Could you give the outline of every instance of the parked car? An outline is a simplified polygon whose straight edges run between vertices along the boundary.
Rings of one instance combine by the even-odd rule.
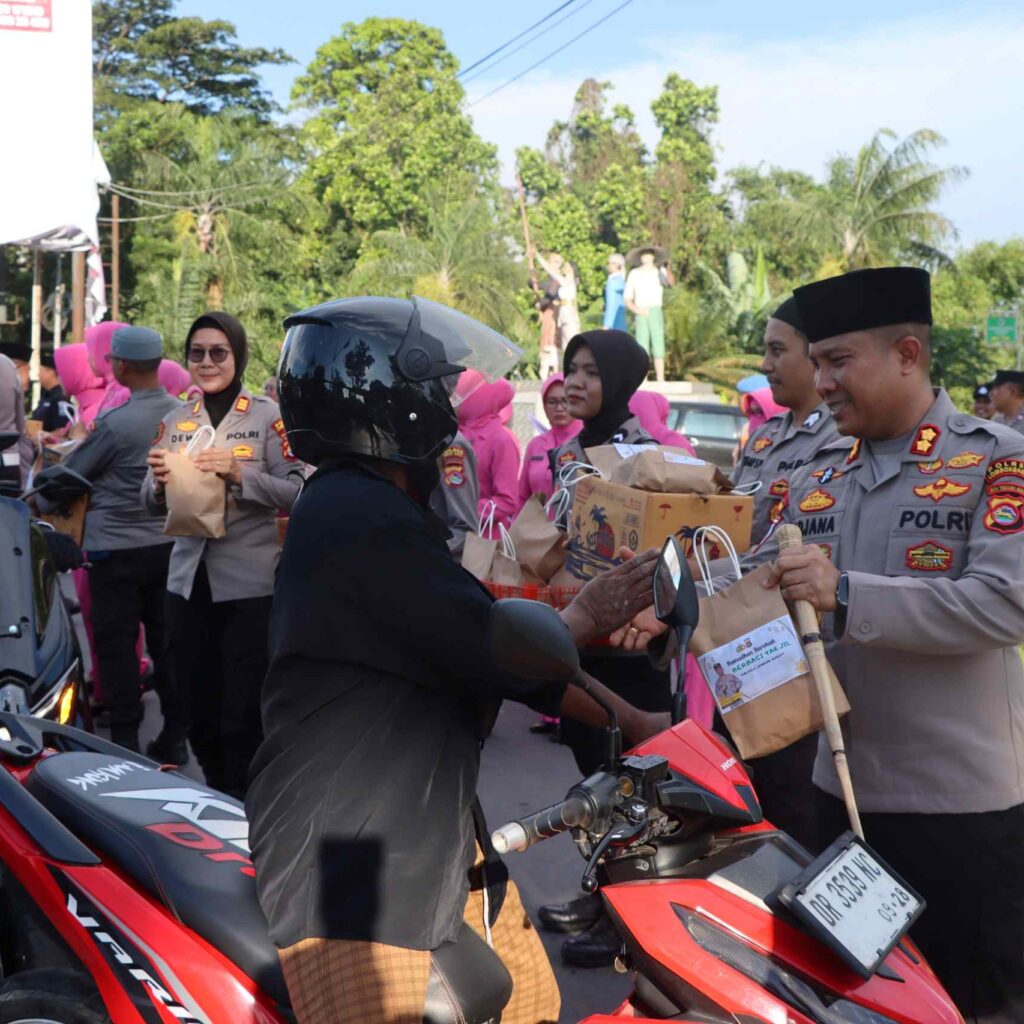
[[[733,454],[737,446],[747,418],[737,406],[706,402],[693,402],[676,400],[672,401],[667,426],[689,438],[698,456],[717,465],[728,473],[733,468]]]

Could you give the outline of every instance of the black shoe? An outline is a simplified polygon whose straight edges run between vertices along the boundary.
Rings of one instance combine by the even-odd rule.
[[[147,745],[146,755],[163,764],[169,764],[181,767],[189,761],[187,743],[184,737],[162,731],[158,736]]]
[[[134,753],[141,753],[138,738],[138,732],[136,726],[111,726],[111,734],[110,738],[112,742]]]
[[[578,897],[564,904],[542,906],[538,912],[538,917],[543,928],[549,931],[564,933],[573,933],[582,931],[591,927],[603,916],[602,900],[598,893]]]
[[[605,916],[586,931],[563,943],[561,955],[564,962],[577,967],[594,968],[612,966],[622,950],[623,945],[622,940],[614,928],[610,920]]]

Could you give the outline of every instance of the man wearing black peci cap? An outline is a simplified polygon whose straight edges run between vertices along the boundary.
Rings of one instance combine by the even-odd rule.
[[[1020,433],[1024,433],[1024,372],[1017,370],[999,370],[992,381],[987,386],[992,405],[1000,417],[1000,422]]]
[[[958,412],[945,392],[930,382],[930,278],[913,267],[858,271],[796,289],[795,297],[817,370],[816,384],[844,437],[793,477],[785,520],[798,523],[810,544],[778,554],[768,586],[780,583],[786,600],[808,600],[825,616],[822,629],[833,665],[853,706],[843,725],[846,749],[867,840],[925,899],[929,907],[911,932],[968,1021],[992,1024],[1024,1020],[1024,676],[1017,647],[1024,635],[1024,439],[1013,430]],[[815,769],[822,846],[848,828],[828,744],[821,742]]]
[[[41,423],[40,429],[46,432],[54,432],[66,426],[71,420],[71,408],[56,371],[52,345],[42,348],[40,355],[39,379],[40,387],[40,401],[32,412],[30,418]]]

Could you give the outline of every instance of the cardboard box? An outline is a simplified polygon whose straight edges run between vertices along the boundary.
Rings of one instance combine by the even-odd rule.
[[[749,548],[753,509],[752,496],[657,493],[630,488],[594,477],[586,477],[577,482],[568,530],[569,544],[565,569],[576,579],[588,580],[618,562],[617,551],[622,545],[638,551],[661,547],[668,536],[676,535],[688,556],[692,553],[692,535],[699,526],[718,525],[729,535],[739,553]]]

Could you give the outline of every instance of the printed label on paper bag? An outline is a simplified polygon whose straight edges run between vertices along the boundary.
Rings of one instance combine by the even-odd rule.
[[[645,451],[658,450],[657,444],[635,444],[615,443],[614,448],[621,459],[626,459]]]
[[[785,683],[808,672],[809,667],[789,616],[784,615],[698,658],[699,664],[723,715]]]
[[[673,452],[663,451],[664,462],[669,463],[696,466],[703,466],[707,465],[706,461],[691,456],[678,454]]]

